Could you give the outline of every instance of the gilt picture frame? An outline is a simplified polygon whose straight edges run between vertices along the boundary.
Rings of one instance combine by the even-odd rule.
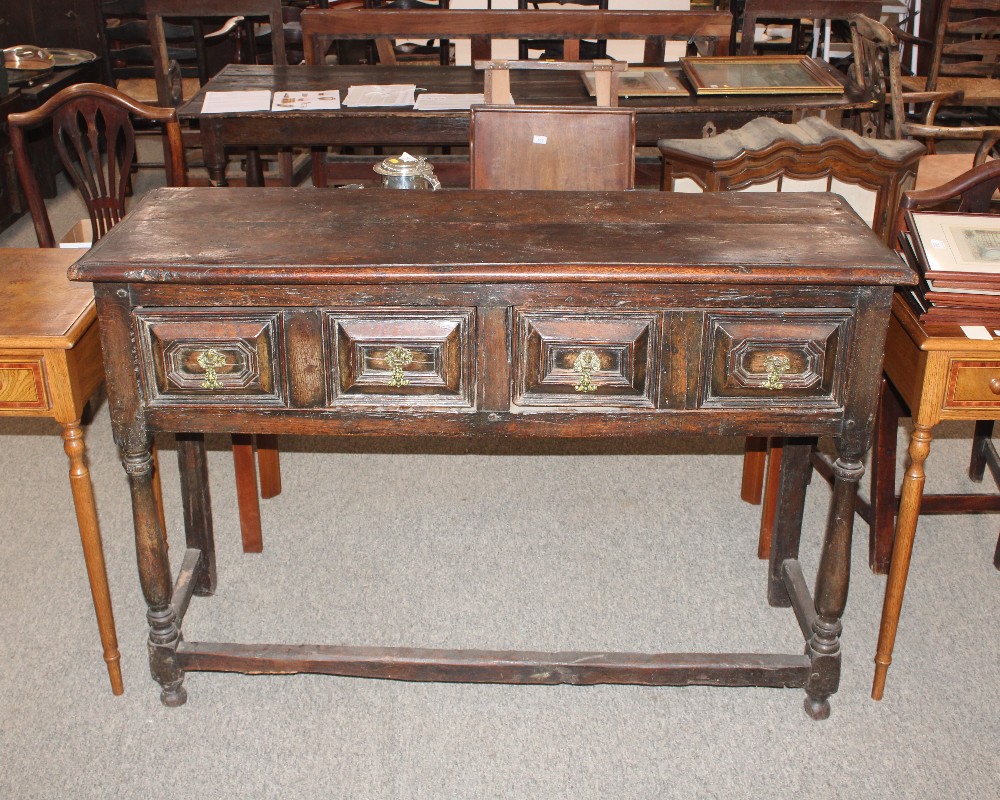
[[[679,59],[685,74],[698,95],[764,94],[843,94],[844,84],[808,56],[802,55],[787,56],[686,57]]]

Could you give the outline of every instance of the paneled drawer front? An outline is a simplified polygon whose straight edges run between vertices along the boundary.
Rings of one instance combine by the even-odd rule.
[[[42,410],[50,407],[44,380],[44,372],[42,358],[12,360],[0,359],[0,411],[9,410]]]
[[[949,361],[947,386],[943,408],[979,408],[1000,410],[1000,360],[953,359]]]
[[[220,309],[200,309],[190,311],[136,312],[136,325],[142,360],[142,376],[149,403],[163,405],[224,404],[235,401],[253,405],[284,406],[283,382],[280,378],[281,318],[278,312]]]
[[[327,312],[326,331],[329,371],[328,396],[332,405],[394,405],[428,407],[473,408],[474,366],[474,312],[470,309],[433,309],[415,311],[386,309],[361,312]]]
[[[705,319],[706,331],[701,398],[701,407],[785,406],[838,407],[851,324],[851,314],[848,310],[810,311],[779,309],[755,309],[735,312],[708,312]]]
[[[515,404],[522,406],[585,406],[653,408],[655,404],[656,361],[659,350],[659,315],[652,313],[595,311],[523,311],[515,314]]]

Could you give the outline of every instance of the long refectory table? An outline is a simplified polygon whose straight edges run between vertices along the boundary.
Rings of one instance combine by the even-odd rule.
[[[810,716],[824,718],[839,681],[841,617],[847,597],[854,500],[872,430],[893,285],[913,282],[912,274],[837,196],[824,194],[493,192],[207,188],[155,190],[72,268],[71,278],[95,282],[113,427],[131,489],[140,580],[148,607],[150,667],[168,706],[184,703],[186,671],[307,672],[399,679],[477,682],[693,684],[803,687]],[[191,596],[215,591],[216,569],[203,437],[205,432],[397,436],[456,435],[490,438],[621,437],[639,440],[662,434],[788,436],[766,594],[772,606],[792,606],[806,643],[805,654],[541,652],[194,642],[181,634]],[[811,436],[834,436],[839,458],[814,595],[797,561]],[[152,489],[151,438],[158,431],[178,432],[187,546],[174,584]]]
[[[469,110],[416,111],[411,107],[343,107],[339,110],[201,114],[205,93],[245,90],[296,91],[339,89],[343,100],[352,85],[381,84],[412,84],[428,92],[460,94],[483,93],[483,72],[472,67],[440,66],[286,66],[228,65],[177,111],[179,119],[199,125],[206,167],[214,183],[225,185],[226,147],[459,146],[469,145]],[[620,105],[636,109],[636,145],[653,147],[661,137],[694,138],[739,127],[758,116],[769,116],[791,122],[805,115],[821,113],[836,114],[852,109],[870,108],[872,100],[829,65],[817,60],[816,64],[846,86],[843,94],[787,94],[684,96],[623,98]],[[523,70],[511,74],[511,89],[515,102],[542,105],[594,105],[578,72]],[[684,84],[679,67],[670,67],[675,77]]]

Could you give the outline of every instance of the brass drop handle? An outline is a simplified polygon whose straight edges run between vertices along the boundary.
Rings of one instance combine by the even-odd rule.
[[[767,373],[767,378],[761,387],[771,390],[781,390],[784,385],[779,378],[791,368],[790,359],[786,355],[780,354],[774,354],[766,357],[764,361],[764,366]]]
[[[1000,395],[1000,378],[992,378],[989,383],[989,387],[991,392],[997,395]]]
[[[385,361],[391,370],[392,374],[389,382],[389,386],[394,387],[401,387],[409,384],[404,376],[403,367],[413,363],[413,356],[412,352],[399,346],[395,346],[385,354]]]
[[[218,381],[217,369],[226,364],[226,358],[224,354],[213,348],[209,348],[201,353],[197,359],[197,363],[205,370],[205,378],[201,384],[202,388],[211,390],[215,390],[223,388],[222,384]]]
[[[598,355],[594,350],[586,349],[579,352],[574,362],[573,369],[581,375],[580,381],[574,385],[574,389],[578,392],[597,392],[597,387],[591,380],[592,375],[600,371],[600,359]]]

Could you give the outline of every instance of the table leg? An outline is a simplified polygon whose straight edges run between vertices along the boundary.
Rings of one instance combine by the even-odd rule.
[[[82,429],[78,419],[68,423],[61,423],[64,449],[70,461],[69,477],[83,550],[102,646],[113,693],[120,696],[124,691],[116,632],[92,482],[86,460],[86,449]]]
[[[915,421],[910,440],[909,451],[910,464],[904,476],[894,542],[881,618],[879,636],[875,661],[876,665],[871,696],[876,700],[882,699],[887,672],[891,659],[912,551],[912,546],[919,515],[925,478],[924,465],[930,449],[932,427]]]
[[[791,603],[783,577],[783,561],[797,559],[798,555],[806,492],[812,472],[809,456],[815,439],[784,439],[782,461],[778,479],[778,490],[774,504],[773,525],[769,556],[768,603],[776,607],[789,607]]]
[[[857,491],[864,469],[860,453],[846,451],[842,442],[838,442],[838,457],[832,465],[834,481],[825,536],[817,573],[814,602],[816,614],[806,652],[813,664],[806,686],[805,710],[810,717],[817,720],[828,718],[830,711],[829,698],[839,687],[841,660],[840,638],[842,630],[841,618],[845,608],[849,587],[851,548]]]
[[[203,117],[201,121],[200,134],[203,157],[212,187],[227,187],[227,181],[225,173],[226,167],[226,156],[219,122],[214,120],[208,121]]]
[[[128,445],[122,450],[122,462],[128,478],[132,500],[136,550],[141,588],[148,607],[147,614],[150,629],[148,643],[151,675],[162,685],[161,700],[166,706],[178,706],[186,702],[186,691],[183,686],[184,672],[177,664],[176,651],[180,638],[175,611],[171,604],[172,594],[172,577],[164,537],[160,527],[158,510],[153,489],[153,465],[151,453],[151,440],[145,434],[136,433],[127,439]]]

